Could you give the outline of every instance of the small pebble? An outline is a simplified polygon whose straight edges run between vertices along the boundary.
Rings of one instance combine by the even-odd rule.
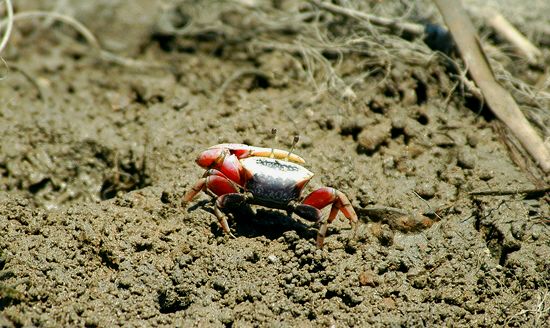
[[[362,271],[359,275],[359,284],[362,286],[367,286],[374,287],[377,285],[377,281],[375,279],[374,272],[373,272],[369,270],[367,271]]]
[[[389,122],[385,122],[364,130],[358,135],[358,142],[363,151],[371,152],[375,150],[391,136],[391,126]]]
[[[401,130],[405,128],[407,123],[407,117],[403,115],[395,115],[397,116],[393,117],[391,122],[392,126],[393,129],[397,129]]]
[[[384,299],[383,297],[382,304],[388,309],[395,309],[396,307],[396,303],[393,299],[389,297],[385,297]]]
[[[520,222],[515,222],[517,223],[512,224],[511,228],[511,232],[514,238],[521,240],[523,239],[525,229],[525,225],[524,224]]]
[[[418,99],[416,92],[413,88],[406,88],[403,92],[402,102],[403,106],[407,107],[418,104],[417,103]]]
[[[415,190],[421,198],[430,199],[434,197],[436,192],[436,188],[433,182],[425,181],[418,185],[415,189]]]
[[[475,155],[471,149],[466,147],[465,147],[460,150],[459,151],[457,155],[457,162],[458,166],[459,166],[466,169],[472,169],[475,167],[477,159]]]
[[[443,172],[442,177],[443,180],[450,184],[458,187],[463,185],[465,181],[464,172],[463,174],[462,170],[456,167],[451,167],[451,168]]]
[[[494,176],[494,172],[491,170],[490,170],[483,169],[479,171],[478,174],[479,179],[485,181],[491,180]]]
[[[270,263],[274,263],[273,264],[278,262],[278,260],[277,256],[276,256],[272,254],[273,255],[269,255],[267,258]]]
[[[468,145],[472,147],[476,147],[479,142],[480,139],[478,135],[474,133],[472,133],[467,135],[467,141]]]

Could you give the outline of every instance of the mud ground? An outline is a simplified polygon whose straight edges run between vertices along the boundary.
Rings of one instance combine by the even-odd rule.
[[[442,61],[413,62],[405,59],[381,64],[367,54],[335,58],[325,55],[343,76],[369,70],[373,73],[351,83],[353,94],[322,90],[309,77],[302,56],[280,50],[247,47],[247,38],[239,44],[224,43],[215,32],[180,37],[157,32],[168,16],[182,25],[194,12],[178,1],[162,8],[149,1],[92,3],[68,1],[60,10],[84,22],[109,51],[166,68],[121,65],[98,59],[83,38],[68,25],[49,21],[20,21],[3,57],[12,67],[0,82],[0,317],[1,327],[40,326],[286,326],[550,326],[550,210],[548,194],[493,196],[470,196],[471,191],[534,189],[549,182],[515,165],[503,140],[501,127],[481,103],[461,92]],[[193,160],[203,149],[223,141],[289,149],[295,133],[301,136],[296,152],[308,161],[306,166],[316,174],[306,190],[328,184],[349,196],[361,222],[355,237],[343,216],[331,225],[323,250],[315,249],[316,226],[293,216],[263,208],[244,209],[230,214],[230,224],[237,239],[227,238],[218,226],[209,196],[203,194],[185,209],[180,204],[181,197],[203,173]],[[56,10],[54,2],[20,1],[16,10]],[[545,69],[526,67],[522,77],[543,75]],[[300,31],[281,31],[285,40],[299,38]],[[235,12],[219,9],[227,23]],[[548,63],[549,45],[543,48]]]

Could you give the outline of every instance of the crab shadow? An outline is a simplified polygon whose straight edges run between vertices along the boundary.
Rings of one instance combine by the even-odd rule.
[[[254,209],[249,205],[229,209],[225,212],[231,229],[237,237],[242,236],[251,238],[260,236],[264,236],[268,239],[273,240],[280,238],[286,231],[294,231],[302,238],[306,238],[313,239],[317,234],[317,226],[314,224],[308,224],[304,223],[294,215],[290,216],[283,211],[255,206]],[[223,234],[223,232],[217,223],[211,226],[213,234]]]

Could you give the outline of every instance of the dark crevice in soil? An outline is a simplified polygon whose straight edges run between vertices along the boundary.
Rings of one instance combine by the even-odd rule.
[[[362,131],[363,129],[363,127],[353,124],[352,125],[347,125],[342,127],[341,126],[340,135],[345,136],[352,136],[353,140],[357,142],[358,136]]]
[[[402,135],[403,139],[403,143],[406,145],[409,145],[411,138],[411,136],[405,133],[405,129],[404,128],[400,128],[392,127],[390,131],[390,135],[393,140],[400,138]],[[387,141],[385,144],[387,145]]]
[[[429,122],[429,118],[426,114],[422,113],[419,113],[417,119],[416,119],[418,123],[420,123],[422,125],[427,125]]]
[[[118,163],[115,168],[114,172],[104,180],[100,192],[100,198],[103,200],[114,198],[119,192],[124,192],[124,193],[144,188],[151,185],[150,177],[145,170],[145,161],[138,162],[130,157],[130,160],[125,163]]]
[[[38,182],[31,185],[28,188],[31,193],[35,194],[47,186],[47,185],[50,181],[50,179],[48,178],[44,178]]]
[[[415,92],[417,97],[417,105],[421,105],[425,103],[426,103],[428,97],[427,96],[427,85],[421,80],[416,78],[417,84],[415,88]]]
[[[496,226],[491,223],[483,223],[483,218],[487,217],[493,211],[497,210],[504,202],[489,211],[489,214],[485,214],[481,202],[474,202],[478,209],[476,212],[476,219],[474,223],[474,227],[481,235],[484,239],[488,249],[489,249],[494,259],[498,259],[499,264],[504,267],[510,254],[521,249],[521,245],[507,242],[504,235]]]
[[[111,251],[104,249],[99,250],[99,255],[103,264],[104,264],[108,267],[114,270],[118,270],[119,266],[113,259],[113,254]]]
[[[478,98],[472,96],[470,97],[464,97],[464,105],[465,107],[470,109],[470,110],[478,115],[481,115],[486,121],[490,121],[494,118],[494,114],[489,109],[486,104],[482,103]]]
[[[502,247],[500,256],[499,260],[499,264],[502,266],[504,266],[505,265],[510,254],[521,249],[520,245],[515,244],[513,245],[505,245]]]
[[[165,314],[169,313],[173,313],[187,309],[192,303],[189,290],[178,288],[169,288],[167,289],[163,289],[158,292],[158,303],[160,307],[160,312]]]
[[[263,236],[271,240],[279,239],[286,231],[295,231],[301,238],[310,239],[316,236],[316,232],[309,226],[299,221],[300,219],[286,215],[276,210],[272,210],[260,207],[256,208],[256,212],[249,206],[241,206],[241,207],[229,210],[226,215],[228,214],[228,221],[236,236],[245,236],[250,238]],[[223,234],[217,222],[213,222],[211,226],[212,233]]]

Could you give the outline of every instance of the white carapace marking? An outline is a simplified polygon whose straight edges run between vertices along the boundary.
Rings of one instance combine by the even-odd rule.
[[[280,178],[297,182],[299,181],[308,180],[312,178],[314,174],[305,168],[297,164],[291,162],[265,157],[250,157],[241,160],[244,169],[248,171],[254,175],[257,174],[274,177],[275,178]]]

